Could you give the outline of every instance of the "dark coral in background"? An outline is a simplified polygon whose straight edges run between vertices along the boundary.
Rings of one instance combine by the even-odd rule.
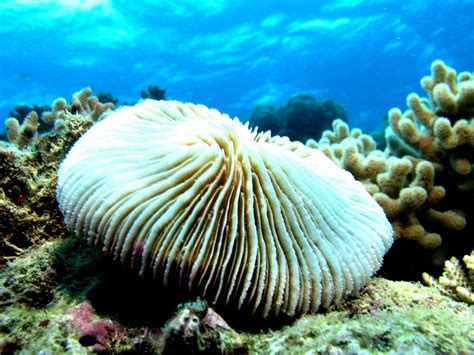
[[[273,135],[287,136],[292,140],[297,140],[303,142],[310,138],[320,137],[321,133],[325,130],[331,128],[332,121],[337,118],[347,119],[347,115],[343,107],[333,100],[317,100],[311,93],[300,93],[291,97],[285,105],[279,107],[269,104],[260,104],[255,107],[249,120],[252,127],[258,126],[259,130],[271,130]]]

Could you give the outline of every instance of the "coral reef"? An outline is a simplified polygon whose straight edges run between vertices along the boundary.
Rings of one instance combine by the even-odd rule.
[[[288,327],[258,336],[247,336],[242,339],[251,352],[262,353],[304,353],[308,352],[341,354],[346,353],[447,353],[472,352],[474,348],[474,340],[472,308],[458,303],[447,298],[418,284],[403,282],[394,282],[383,279],[373,279],[365,288],[357,299],[350,300],[325,314],[304,317]]]
[[[457,256],[445,262],[445,272],[438,280],[426,274],[422,277],[432,288],[413,283],[389,281],[381,278],[374,279],[356,295],[320,314],[306,316],[281,328],[281,324],[271,323],[272,329],[257,319],[243,318],[222,306],[213,310],[204,302],[171,288],[164,290],[148,279],[140,279],[77,238],[69,238],[55,199],[56,176],[58,165],[74,142],[86,132],[111,105],[102,106],[97,98],[90,97],[90,89],[75,94],[70,104],[63,99],[56,100],[50,111],[42,114],[23,111],[20,117],[8,121],[8,143],[0,141],[0,353],[65,353],[84,354],[92,352],[119,353],[173,353],[176,348],[189,353],[209,352],[218,353],[320,352],[443,353],[474,352],[473,307],[473,284],[474,254],[464,256],[465,269],[459,259],[472,249],[473,185],[473,79],[470,73],[457,73],[438,60],[432,65],[432,76],[422,79],[422,86],[427,92],[427,99],[412,94],[408,98],[409,110],[402,112],[396,109],[390,111],[390,127],[387,131],[388,146],[384,152],[378,150],[373,139],[356,128],[351,130],[342,120],[333,121],[333,131],[326,131],[320,141],[309,140],[308,146],[319,149],[339,166],[352,173],[378,201],[388,214],[396,233],[395,250],[401,245],[407,248],[385,258],[385,265],[392,264],[406,279],[409,271],[420,277],[416,263],[428,258],[439,263],[448,255]],[[52,128],[50,132],[41,134],[38,122]]]
[[[4,308],[11,305],[16,305],[20,304],[36,308],[43,308],[54,299],[54,291],[57,286],[57,276],[54,268],[51,267],[53,260],[53,256],[50,249],[51,243],[44,243],[41,247],[34,249],[30,252],[26,253],[24,257],[17,259],[6,266],[2,269],[0,281],[0,308]]]
[[[0,265],[20,254],[29,247],[63,233],[65,229],[61,214],[57,208],[54,191],[55,187],[57,162],[45,160],[52,153],[33,151],[21,151],[14,146],[0,146],[0,233],[1,237],[0,242]]]
[[[249,120],[250,123],[253,127],[258,126],[259,130],[271,130],[273,135],[288,136],[290,139],[304,142],[308,139],[320,136],[323,131],[331,126],[331,122],[337,118],[346,119],[347,115],[341,105],[331,100],[323,100],[319,101],[312,95],[308,93],[301,93],[290,98],[286,104],[278,108],[269,104],[260,104],[255,107]]]
[[[54,127],[51,131],[43,134],[37,134],[38,122],[38,116],[36,112],[32,111],[20,126],[18,119],[12,118],[6,121],[8,142],[0,142],[0,233],[3,237],[0,241],[0,265],[22,253],[26,248],[65,233],[65,228],[61,214],[57,207],[55,196],[56,174],[58,162],[62,160],[74,142],[88,129],[99,116],[112,106],[99,104],[96,98],[90,96],[90,89],[86,88],[82,91],[74,94],[71,105],[67,105],[64,99],[59,99],[54,102],[52,111],[43,113],[43,120]]]
[[[456,300],[474,304],[474,249],[470,255],[466,255],[462,258],[468,271],[468,276],[465,272],[459,261],[455,256],[445,262],[445,266],[443,274],[438,280],[426,273],[423,273],[423,279],[429,286],[437,288],[442,294],[449,296]]]
[[[181,304],[176,312],[174,308],[181,298],[172,295],[173,301],[167,300],[164,291],[150,288],[150,283],[138,282],[125,278],[129,283],[126,287],[118,285],[124,281],[124,276],[116,277],[117,270],[107,269],[110,264],[100,254],[77,238],[49,241],[38,247],[30,249],[21,257],[11,262],[0,271],[0,353],[17,350],[35,353],[40,350],[55,353],[69,352],[74,353],[106,352],[119,353],[129,352],[150,353],[169,353],[178,347],[183,350],[224,352],[226,345],[222,331],[231,329],[226,322],[202,300]],[[133,291],[128,288],[131,283],[134,287]],[[123,301],[114,303],[121,296]]]

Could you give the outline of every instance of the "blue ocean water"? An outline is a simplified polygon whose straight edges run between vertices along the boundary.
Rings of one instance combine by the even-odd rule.
[[[72,93],[86,86],[92,87],[94,93],[109,92],[122,101],[137,101],[141,89],[151,84],[166,88],[167,98],[204,104],[245,120],[257,103],[267,102],[279,105],[298,92],[311,92],[319,99],[334,99],[346,109],[351,125],[370,131],[379,127],[386,112],[393,106],[404,108],[406,95],[413,91],[420,92],[419,79],[429,73],[430,63],[435,59],[441,59],[458,70],[474,70],[474,0],[415,0],[411,1],[353,0],[315,1],[186,0],[140,1],[110,0],[5,0],[0,3],[0,132],[10,110],[16,105],[50,104],[58,96],[70,98]]]

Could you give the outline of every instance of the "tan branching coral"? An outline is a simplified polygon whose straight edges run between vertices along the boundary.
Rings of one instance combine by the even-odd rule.
[[[390,128],[388,128],[386,134],[389,154],[397,156],[410,155],[414,160],[421,159],[427,160],[433,164],[437,174],[444,174],[449,176],[456,189],[470,194],[474,194],[474,174],[473,170],[474,158],[474,78],[471,73],[463,72],[457,75],[453,68],[446,66],[442,61],[436,60],[431,67],[432,74],[423,78],[421,82],[422,88],[427,92],[429,99],[421,98],[416,94],[410,94],[407,98],[408,110],[403,113],[398,109],[392,109],[389,113]]]
[[[350,130],[347,124],[338,119],[333,122],[333,130],[324,132],[319,142],[308,140],[307,145],[321,150],[342,168],[349,171],[361,182],[383,208],[392,223],[395,237],[415,240],[426,249],[435,249],[442,244],[442,234],[448,231],[465,229],[467,216],[472,215],[472,209],[460,193],[472,194],[474,190],[474,173],[472,168],[474,159],[474,82],[472,74],[465,72],[458,74],[439,60],[432,64],[432,75],[422,79],[421,83],[428,95],[428,99],[422,98],[415,94],[410,94],[407,99],[409,110],[403,113],[397,108],[390,110],[389,116],[390,127],[386,131],[387,149],[383,152],[376,149],[374,140],[357,129]]]
[[[333,120],[333,130],[323,132],[322,138],[317,142],[311,139],[307,141],[306,145],[320,150],[340,167],[352,173],[356,179],[363,183],[367,190],[372,194],[379,191],[376,185],[376,179],[379,174],[386,170],[386,161],[384,153],[376,148],[376,144],[373,138],[369,135],[365,134],[359,129],[354,129],[350,130],[348,125],[340,119]]]
[[[462,229],[465,225],[465,219],[454,211],[441,212],[433,207],[444,197],[445,191],[443,187],[434,185],[434,169],[430,163],[423,161],[416,165],[413,159],[405,158],[389,157],[381,151],[376,149],[375,143],[371,137],[363,133],[358,129],[349,130],[348,124],[336,119],[333,123],[333,131],[325,131],[319,143],[309,139],[307,145],[321,150],[339,166],[353,174],[357,180],[361,181],[368,191],[382,207],[392,223],[395,238],[403,238],[415,240],[424,247],[430,249],[438,247],[442,240],[440,234],[426,231],[423,225],[422,221],[432,224],[442,224],[445,228]]]
[[[392,223],[395,235],[399,238],[405,238],[418,241],[425,248],[432,249],[440,246],[442,240],[440,234],[426,231],[421,221],[427,222],[432,225],[441,224],[445,228],[458,230],[465,227],[465,219],[454,211],[438,211],[433,207],[446,195],[443,187],[434,185],[434,168],[428,161],[421,161],[415,166],[406,158],[401,159],[390,157],[388,161],[388,171],[377,176],[377,181],[380,191],[373,195],[376,200],[383,208]],[[412,181],[407,180],[409,173],[412,177]]]
[[[14,144],[21,149],[28,145],[34,138],[36,136],[39,125],[39,120],[38,115],[35,111],[31,111],[25,119],[21,125],[17,119],[12,117],[5,121],[5,125],[7,133],[7,137],[10,142]]]
[[[58,119],[62,119],[62,115],[66,112],[74,114],[78,114],[89,117],[93,122],[97,121],[100,116],[108,110],[113,109],[114,105],[111,103],[100,103],[97,97],[91,95],[92,89],[87,87],[73,94],[70,105],[64,98],[59,98],[54,101],[52,105],[52,110],[43,113],[42,118],[44,122],[50,125],[54,123]]]
[[[93,122],[97,121],[106,111],[114,108],[113,103],[107,103],[103,104],[99,102],[97,97],[91,95],[92,90],[87,87],[73,94],[70,105],[64,98],[59,98],[54,101],[52,105],[52,110],[43,113],[41,119],[48,125],[52,125],[54,129],[53,133],[64,129],[66,125],[65,121],[74,114],[84,117]],[[37,136],[37,131],[39,127],[39,117],[37,112],[33,111],[25,118],[22,124],[15,118],[10,118],[5,121],[7,136],[8,141],[13,144],[22,149],[29,145]]]
[[[417,186],[421,183],[427,194],[419,195],[418,201],[426,201],[418,207],[418,221],[423,220],[433,230],[461,230],[465,228],[466,222],[472,215],[473,210],[467,201],[474,196],[474,172],[472,168],[474,161],[474,79],[472,73],[464,72],[457,75],[454,69],[447,66],[438,59],[431,65],[431,76],[422,77],[421,84],[429,98],[422,98],[413,93],[407,96],[408,110],[402,113],[398,108],[390,110],[388,117],[390,125],[386,132],[387,144],[386,156],[403,157],[410,160],[413,166],[412,175],[414,180],[408,185]],[[437,233],[423,233],[421,224],[412,216],[406,220],[406,228],[402,228],[400,233],[410,239],[414,230],[415,237],[424,246],[438,246],[441,242],[441,236]],[[446,210],[442,212],[433,207],[441,205]],[[395,221],[394,230],[399,230]]]
[[[460,262],[455,256],[445,262],[445,266],[443,274],[438,280],[426,273],[423,273],[423,279],[429,286],[437,288],[441,293],[451,297],[456,300],[466,302],[470,304],[474,304],[474,249],[470,255],[465,255],[463,259],[464,262],[468,271],[467,276]]]

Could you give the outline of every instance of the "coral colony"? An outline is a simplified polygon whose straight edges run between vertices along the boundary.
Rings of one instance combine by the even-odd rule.
[[[335,118],[331,129],[302,143],[256,130],[204,106],[162,100],[165,91],[151,86],[139,104],[115,109],[113,103],[102,104],[87,88],[73,95],[70,103],[59,97],[47,112],[29,112],[22,122],[16,116],[5,121],[7,142],[0,141],[0,257],[0,353],[49,351],[53,353],[122,352],[276,352],[280,351],[363,352],[474,352],[472,305],[474,301],[473,243],[474,153],[474,79],[472,73],[456,71],[439,60],[431,65],[431,75],[420,80],[427,97],[408,94],[406,111],[395,108],[389,111],[385,151],[378,150],[373,137]],[[379,269],[387,250],[381,276],[407,266],[429,286],[371,276]],[[313,107],[314,99],[303,95],[288,103]],[[434,276],[444,262],[445,270],[438,280]],[[50,130],[40,134],[40,124],[49,126]],[[416,249],[420,257],[405,257]],[[174,302],[162,301],[170,295]]]

